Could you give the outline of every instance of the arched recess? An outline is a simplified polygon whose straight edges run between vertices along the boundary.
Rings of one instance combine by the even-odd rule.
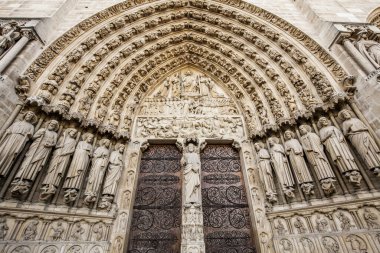
[[[380,7],[378,7],[376,8],[370,12],[370,13],[367,18],[367,22],[370,23],[371,23],[377,26],[378,27],[380,27]]]
[[[172,68],[171,64],[178,66],[190,64],[199,65],[210,73],[213,68],[231,91],[236,99],[242,102],[242,113],[250,122],[249,131],[251,136],[263,136],[267,130],[276,130],[283,124],[293,124],[297,118],[307,117],[318,108],[328,109],[346,96],[343,91],[343,85],[348,78],[345,72],[333,58],[321,47],[304,33],[280,18],[262,9],[242,1],[127,1],[105,10],[82,22],[60,37],[38,57],[25,73],[25,79],[30,80],[30,89],[17,89],[23,91],[22,97],[32,104],[37,104],[43,111],[60,115],[65,119],[77,122],[87,127],[92,127],[101,133],[109,132],[118,137],[128,137],[130,132],[131,111],[139,105],[155,79],[164,76],[167,69]],[[201,61],[194,64],[194,57]]]

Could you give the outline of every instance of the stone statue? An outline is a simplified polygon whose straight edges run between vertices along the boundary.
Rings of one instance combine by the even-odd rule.
[[[18,154],[20,154],[28,140],[33,136],[34,132],[34,128],[33,124],[37,119],[34,113],[28,110],[24,116],[23,120],[13,123],[5,132],[3,136],[0,140],[0,177],[6,177]]]
[[[62,236],[64,232],[64,228],[62,224],[62,222],[58,222],[56,227],[52,227],[51,229],[53,232],[51,236],[51,237],[53,241],[57,241],[62,239]]]
[[[339,244],[335,239],[325,236],[327,237],[323,237],[322,242],[323,246],[324,246],[328,253],[338,253],[340,249]]]
[[[368,61],[372,63],[375,68],[380,68],[380,45],[378,42],[371,40],[368,39],[368,33],[367,29],[363,28],[359,28],[354,30],[353,36],[355,37],[355,41],[353,43],[358,50]]]
[[[377,145],[375,141],[370,134],[368,128],[362,121],[357,118],[353,116],[349,110],[343,110],[339,113],[339,117],[344,121],[342,127],[343,133],[350,141],[364,161],[369,169],[373,171],[376,175],[380,177],[380,150]]]
[[[20,28],[17,23],[13,21],[8,23],[3,26],[0,26],[0,56],[1,56],[15,44],[21,37],[21,33]]]
[[[380,227],[378,216],[369,209],[365,207],[363,215],[364,219],[366,222],[368,226],[368,228],[373,229],[379,229]]]
[[[109,161],[109,164],[105,181],[103,186],[103,190],[102,195],[103,195],[101,203],[98,205],[102,208],[110,208],[112,202],[117,190],[118,182],[120,178],[123,167],[123,155],[125,147],[123,144],[117,144],[115,148],[116,150],[111,153]]]
[[[27,152],[18,172],[15,177],[14,181],[12,183],[13,187],[11,191],[14,194],[26,194],[30,189],[31,185],[35,180],[37,175],[46,163],[47,160],[52,149],[57,143],[57,132],[59,125],[56,120],[52,120],[48,122],[47,128],[42,128],[36,132],[32,138],[33,142]]]
[[[0,220],[0,240],[4,240],[6,236],[9,229],[9,228],[6,222],[6,218],[5,217],[1,217]]]
[[[195,143],[190,142],[184,150],[183,156],[181,160],[181,164],[183,168],[184,173],[185,195],[185,204],[197,203],[199,204],[201,200],[201,195],[200,172],[200,158],[198,148]]]
[[[86,187],[85,192],[85,197],[84,204],[88,205],[93,202],[95,202],[100,188],[102,183],[105,172],[109,161],[109,157],[110,153],[108,148],[110,147],[110,140],[106,139],[99,140],[99,146],[94,152],[92,161],[92,165]]]
[[[285,235],[286,232],[287,234],[287,231],[284,224],[283,224],[282,220],[278,220],[277,225],[274,226],[277,231],[278,234],[281,235]]]
[[[75,241],[79,241],[83,239],[82,236],[84,234],[85,230],[81,225],[82,224],[78,223],[74,226],[72,233],[71,234],[71,239],[73,239]]]
[[[368,252],[366,242],[360,237],[356,235],[352,234],[346,237],[346,242],[349,243],[350,246],[352,251],[350,252],[355,252],[366,253]]]
[[[327,219],[324,219],[326,218],[319,216],[321,215],[317,215],[316,222],[316,228],[318,232],[322,233],[327,232],[328,227],[328,223]]]
[[[335,191],[335,187],[334,183],[336,180],[330,164],[324,152],[324,149],[319,136],[311,131],[311,127],[308,125],[301,125],[299,128],[301,135],[301,142],[307,158],[311,165],[312,165],[321,184],[322,188],[326,195],[331,195]]]
[[[339,212],[337,216],[339,220],[341,223],[340,225],[342,230],[345,231],[349,231],[350,229],[354,227],[351,223],[351,221],[343,212]]]
[[[41,200],[45,200],[49,198],[55,194],[67,167],[68,167],[70,158],[75,151],[77,130],[72,128],[68,128],[63,135],[58,141],[56,148],[53,153],[49,167],[46,175],[42,184],[41,192],[40,197]]]
[[[104,227],[100,222],[98,225],[93,227],[93,231],[95,235],[95,239],[98,241],[101,241],[103,238],[104,231]]]
[[[341,131],[336,127],[331,125],[330,121],[326,117],[321,117],[318,122],[318,126],[320,129],[320,135],[322,143],[326,146],[327,151],[330,153],[331,157],[338,167],[343,175],[349,178],[349,181],[359,188],[362,177],[360,173],[354,158],[344,137]]]
[[[294,227],[298,230],[298,234],[302,234],[306,233],[306,228],[300,217],[297,217],[295,222],[294,223]]]
[[[283,146],[279,143],[279,139],[276,137],[272,137],[268,139],[268,142],[270,146],[270,150],[272,161],[273,164],[278,178],[280,182],[285,195],[289,198],[294,198],[294,181],[288,161]]]
[[[93,148],[92,143],[94,138],[92,134],[88,133],[82,135],[83,141],[80,141],[77,146],[74,153],[63,187],[65,190],[65,195],[64,197],[66,202],[72,202],[76,200],[79,190],[81,187],[84,176],[90,162],[90,157],[92,156]]]
[[[35,239],[37,235],[37,227],[39,223],[39,221],[33,221],[29,223],[29,225],[25,228],[23,237],[25,241],[26,240],[35,240]]]
[[[305,161],[304,156],[303,149],[299,141],[295,137],[294,132],[288,130],[284,132],[285,140],[285,150],[288,156],[297,180],[301,187],[303,191],[306,195],[310,195],[314,193],[313,189],[314,185],[312,184],[313,180],[311,176],[308,168]]]
[[[254,144],[255,149],[257,153],[257,165],[259,169],[259,173],[268,201],[272,203],[277,202],[277,195],[275,185],[274,183],[270,157],[268,150],[264,148],[264,144],[262,142],[258,142]]]

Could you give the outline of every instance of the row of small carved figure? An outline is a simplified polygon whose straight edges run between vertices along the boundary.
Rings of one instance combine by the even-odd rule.
[[[346,231],[346,232],[363,228],[370,230],[380,229],[379,213],[377,209],[372,207],[365,207],[356,211],[352,211],[351,214],[347,211],[343,210],[339,210],[332,214],[328,214],[328,218],[325,214],[318,213],[313,215],[301,216],[296,216],[288,219],[280,218],[275,219],[272,224],[277,234],[281,236],[294,233],[298,234],[317,233],[324,233],[336,231]]]
[[[77,142],[78,131],[73,128],[67,128],[59,139],[57,132],[60,124],[55,120],[50,120],[47,124],[46,128],[41,128],[36,132],[33,124],[36,120],[36,115],[29,110],[25,115],[23,120],[14,123],[8,128],[3,136],[0,140],[0,177],[7,177],[18,156],[26,147],[28,141],[32,141],[18,170],[11,185],[11,192],[15,195],[24,195],[30,191],[32,185],[36,180],[38,173],[47,165],[47,170],[42,185],[40,197],[43,200],[47,200],[56,194],[67,169],[69,167],[63,186],[65,193],[64,198],[67,203],[74,202],[77,198],[83,182],[87,169],[91,163],[91,167],[84,195],[85,195],[84,204],[89,205],[95,202],[99,193],[104,177],[105,177],[102,193],[102,199],[99,205],[102,208],[110,208],[117,189],[117,185],[123,168],[123,155],[125,146],[122,144],[116,144],[114,151],[110,152],[111,141],[108,139],[101,139],[98,143],[100,147],[94,148],[93,144],[94,140],[94,135],[90,133],[86,133],[82,135],[82,141]],[[49,163],[48,159],[54,148],[54,151]]]
[[[277,195],[272,172],[272,164],[284,193],[289,198],[294,198],[295,181],[292,174],[291,167],[293,168],[295,177],[305,195],[313,194],[313,180],[304,157],[304,152],[308,161],[312,166],[315,172],[325,194],[328,196],[335,192],[335,176],[324,150],[326,150],[343,176],[347,177],[349,181],[356,187],[360,187],[362,176],[357,163],[346,140],[345,135],[365,163],[366,167],[379,177],[380,173],[380,151],[374,139],[371,135],[367,126],[360,120],[353,116],[352,112],[348,110],[343,110],[339,113],[339,117],[343,120],[342,131],[332,125],[329,119],[322,117],[318,120],[319,134],[314,133],[309,125],[300,125],[299,130],[301,135],[300,140],[296,139],[293,131],[289,130],[285,131],[284,135],[285,139],[284,146],[280,144],[278,137],[272,137],[268,139],[270,150],[268,151],[262,142],[255,143],[255,149],[257,153],[257,162],[260,174],[261,181],[266,193],[267,199],[271,204],[277,202]]]
[[[13,223],[13,229],[17,229],[18,225],[13,221],[4,217],[0,217],[0,241],[6,240],[29,241],[51,240],[52,241],[102,241],[106,240],[108,227],[102,223],[89,224],[77,222],[71,225],[68,224],[63,221],[52,222],[46,230],[43,229],[43,222],[36,220],[26,221],[19,231],[12,231],[10,227],[9,223]],[[16,236],[13,239],[12,236]]]

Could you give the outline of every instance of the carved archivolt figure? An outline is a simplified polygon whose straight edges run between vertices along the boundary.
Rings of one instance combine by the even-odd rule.
[[[82,236],[84,234],[85,230],[81,225],[82,224],[78,223],[74,226],[72,233],[71,234],[71,238],[75,241],[79,241],[83,239]]]
[[[285,227],[285,225],[284,225],[282,220],[278,220],[278,221],[277,225],[274,226],[277,231],[278,234],[281,235],[285,235],[286,232],[287,234],[287,231]]]
[[[316,228],[318,232],[322,233],[327,232],[328,226],[328,220],[326,218],[322,217],[319,215],[317,215],[316,222]]]
[[[298,234],[301,234],[306,233],[306,228],[303,222],[300,217],[297,217],[295,222],[294,223],[294,227],[298,230]]]
[[[339,113],[339,117],[344,121],[342,126],[343,134],[348,138],[365,162],[368,168],[372,170],[378,176],[380,176],[380,151],[375,141],[370,134],[368,128],[362,121],[357,118],[353,116],[349,110],[343,110]]]
[[[64,228],[62,224],[62,222],[58,222],[56,227],[52,227],[51,229],[53,232],[51,236],[52,240],[57,241],[62,239],[62,236],[64,232]]]
[[[379,229],[380,227],[378,216],[369,209],[367,208],[365,208],[364,211],[363,216],[368,226],[368,228],[373,229]]]
[[[103,190],[102,195],[103,193],[102,201],[99,206],[102,208],[109,208],[112,202],[117,190],[118,182],[120,178],[123,167],[123,155],[125,147],[123,144],[117,144],[115,148],[116,150],[111,153],[109,161],[109,164],[106,177],[103,188]]]
[[[311,127],[308,125],[301,125],[299,128],[301,135],[301,140],[302,146],[306,154],[306,157],[313,167],[322,186],[323,191],[328,195],[332,194],[335,190],[335,186],[334,183],[336,180],[330,164],[324,152],[324,149],[319,136],[311,131]]]
[[[24,236],[24,240],[35,240],[35,239],[37,235],[37,227],[39,223],[39,221],[33,221],[25,228],[23,238]]]
[[[300,184],[303,191],[306,195],[310,195],[314,193],[313,190],[313,179],[310,174],[309,170],[306,164],[304,157],[303,149],[299,141],[295,137],[294,132],[288,130],[284,132],[285,140],[285,150],[288,156],[298,182]]]
[[[367,30],[362,28],[363,29],[357,28],[352,36],[356,37],[356,41],[353,42],[355,46],[361,54],[365,57],[373,64],[375,68],[380,68],[380,45],[378,42],[371,40],[368,39],[368,32]]]
[[[37,175],[42,168],[45,164],[50,153],[52,149],[57,143],[57,132],[59,125],[56,120],[51,120],[48,124],[47,128],[42,128],[35,133],[32,139],[34,140],[25,156],[25,157],[18,172],[15,177],[15,179],[12,183],[13,187],[12,189],[12,193],[19,194],[24,194],[28,192]]]
[[[9,229],[9,228],[6,222],[6,218],[2,217],[0,219],[0,240],[4,240],[6,236]]]
[[[181,165],[183,166],[185,186],[185,204],[196,203],[200,204],[201,199],[200,168],[201,164],[199,155],[198,148],[194,143],[190,143],[185,147],[183,156],[181,160]]]
[[[93,202],[95,202],[97,196],[101,185],[103,180],[104,174],[108,164],[109,160],[110,152],[109,153],[110,140],[106,139],[102,139],[99,143],[100,146],[95,150],[93,156],[92,165],[86,187],[85,194],[85,198],[84,202],[88,205]]]
[[[44,180],[42,184],[41,192],[40,197],[43,201],[54,195],[60,183],[64,173],[69,164],[70,157],[75,152],[77,130],[72,128],[68,128],[65,132],[62,137],[60,137],[57,144],[52,156],[51,162]]]
[[[362,177],[360,173],[354,158],[344,137],[344,136],[340,130],[334,126],[332,126],[329,120],[325,117],[321,117],[318,122],[318,125],[320,129],[320,135],[322,143],[325,145],[327,150],[331,156],[334,162],[336,163],[342,174],[349,178],[350,182],[359,187]]]
[[[28,110],[25,115],[23,120],[13,123],[5,132],[3,136],[0,141],[0,176],[6,177],[10,169],[18,154],[22,151],[25,146],[26,142],[32,137],[34,132],[34,128],[33,124],[37,119],[34,113]]]
[[[351,220],[342,212],[339,212],[337,216],[339,220],[341,223],[340,225],[342,230],[344,231],[348,231],[351,230],[352,227],[355,227],[351,224]]]
[[[258,164],[260,178],[264,188],[268,201],[272,203],[277,201],[277,196],[274,182],[271,164],[271,158],[269,153],[267,149],[264,148],[264,144],[262,142],[258,142],[254,144],[256,152],[257,152],[257,166]]]
[[[63,188],[65,189],[65,202],[73,202],[77,197],[79,190],[81,187],[85,172],[90,162],[90,157],[92,156],[93,148],[92,143],[94,138],[92,134],[87,133],[82,136],[83,141],[80,141],[77,146],[67,174]]]
[[[287,197],[292,198],[294,197],[294,181],[288,161],[283,146],[279,143],[279,139],[276,137],[272,137],[268,139],[268,142],[271,148],[270,150],[273,164],[277,174],[277,176],[280,182],[283,189],[284,193]]]

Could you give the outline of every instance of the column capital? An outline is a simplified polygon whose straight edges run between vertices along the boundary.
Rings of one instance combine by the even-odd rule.
[[[22,28],[21,31],[22,36],[26,37],[30,40],[34,40],[37,39],[37,36],[33,28]]]

